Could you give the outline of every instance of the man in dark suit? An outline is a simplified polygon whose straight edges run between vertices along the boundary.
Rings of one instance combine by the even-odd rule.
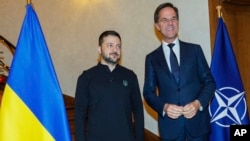
[[[150,53],[146,56],[145,69],[145,79],[143,91],[143,95],[146,101],[154,110],[158,112],[158,123],[160,135],[163,141],[209,141],[210,123],[210,117],[208,107],[210,101],[214,95],[215,87],[215,83],[210,71],[210,69],[200,45],[184,42],[178,39],[179,20],[178,9],[170,3],[163,3],[156,8],[154,15],[154,20],[156,28],[162,36],[162,45]],[[177,64],[173,69],[171,54],[172,49],[174,53],[173,58],[177,59]],[[171,43],[172,47],[169,47]]]

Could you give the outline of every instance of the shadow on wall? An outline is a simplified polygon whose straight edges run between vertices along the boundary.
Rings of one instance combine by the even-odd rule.
[[[157,30],[155,26],[154,25],[154,29],[155,35],[160,42],[162,42],[162,37],[158,30]]]

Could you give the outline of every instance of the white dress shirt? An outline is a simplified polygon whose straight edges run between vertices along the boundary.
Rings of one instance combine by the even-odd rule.
[[[168,46],[169,43],[167,43],[163,41],[162,42],[163,50],[165,58],[165,59],[167,62],[168,66],[171,72],[170,59],[170,48]],[[179,66],[180,64],[180,50],[179,41],[177,37],[172,43],[176,44],[173,46],[173,50],[177,58]],[[165,113],[163,110],[163,115],[164,117]]]
[[[168,46],[169,43],[167,43],[163,41],[162,42],[163,50],[165,58],[167,62],[168,66],[171,72],[170,59],[170,48]],[[179,66],[180,66],[180,50],[179,41],[177,37],[172,43],[176,44],[173,46],[173,50],[177,58]]]

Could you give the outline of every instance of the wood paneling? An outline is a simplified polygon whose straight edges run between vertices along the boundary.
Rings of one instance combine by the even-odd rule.
[[[224,2],[222,3],[225,3],[237,5],[242,5],[243,6],[250,5],[250,0],[220,0]]]
[[[245,89],[247,102],[248,106],[248,109],[250,109],[250,71],[250,36],[250,29],[249,25],[250,21],[250,0],[223,0],[225,1],[219,0],[209,0],[209,7],[210,27],[212,51],[214,49],[213,48],[215,37],[217,26],[217,22],[218,14],[217,16],[216,6],[220,5],[221,7],[222,5],[222,12],[223,18],[226,24],[232,44],[235,55],[238,65],[243,83]]]

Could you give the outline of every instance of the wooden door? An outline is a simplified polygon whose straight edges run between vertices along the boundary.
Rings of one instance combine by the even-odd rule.
[[[238,65],[243,83],[245,89],[247,102],[248,106],[248,110],[250,113],[250,0],[209,0],[209,7],[210,27],[212,51],[214,49],[213,48],[215,37],[217,26],[217,20],[218,16],[216,8],[219,4],[223,8],[221,9],[224,21],[225,21],[229,34],[232,44],[235,55]]]

